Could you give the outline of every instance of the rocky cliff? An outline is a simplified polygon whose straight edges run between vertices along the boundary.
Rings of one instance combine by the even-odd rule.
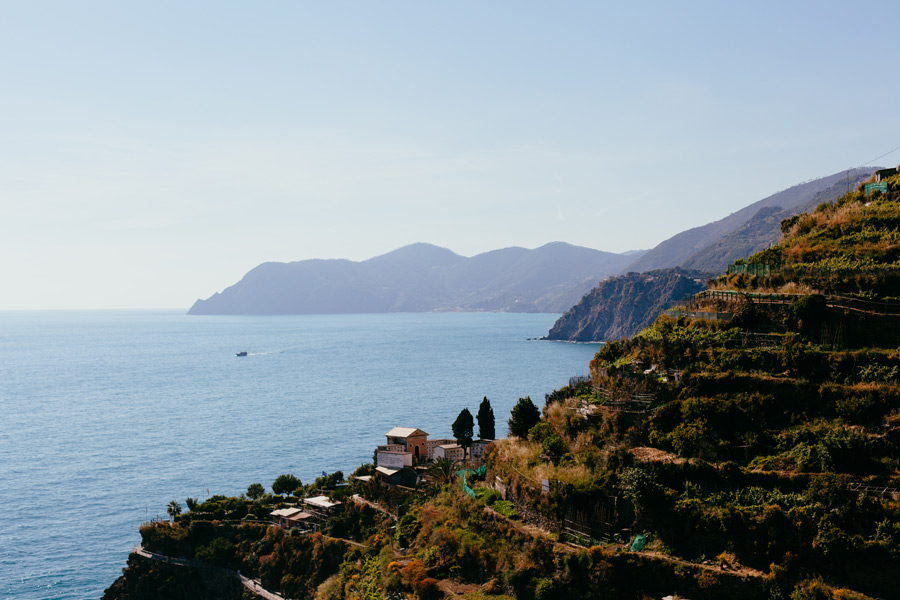
[[[631,273],[603,281],[558,320],[545,338],[551,340],[586,341],[603,341],[632,336],[648,325],[663,311],[684,298],[706,288],[706,282],[711,274],[705,272],[673,268],[640,273]]]

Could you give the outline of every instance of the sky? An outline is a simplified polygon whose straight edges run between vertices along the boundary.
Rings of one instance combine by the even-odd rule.
[[[650,247],[681,231],[709,222],[792,185],[861,165],[900,146],[900,78],[895,77],[900,48],[888,28],[899,12],[895,2],[583,2],[473,1],[193,2],[0,1],[0,310],[182,308],[227,287],[261,262],[330,258],[366,259],[415,242],[431,242],[466,256],[509,246],[537,247],[554,240],[614,252]],[[900,150],[876,162],[888,166],[900,164]]]

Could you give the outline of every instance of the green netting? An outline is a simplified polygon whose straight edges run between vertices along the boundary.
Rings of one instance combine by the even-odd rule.
[[[465,478],[471,475],[472,477],[480,480],[485,478],[486,474],[486,465],[483,465],[476,469],[461,469],[456,472],[458,476]]]
[[[630,551],[634,552],[638,552],[647,544],[647,539],[645,535],[640,534],[635,537],[630,547]]]
[[[463,479],[463,486],[464,492],[473,497],[477,496],[476,495],[473,489],[469,487],[467,483]]]

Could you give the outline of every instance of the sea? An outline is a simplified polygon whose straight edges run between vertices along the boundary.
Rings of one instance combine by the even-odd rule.
[[[529,396],[541,407],[546,393],[565,385],[571,376],[586,375],[597,345],[541,341],[558,314],[442,313],[273,316],[188,316],[179,311],[0,312],[0,599],[99,598],[121,573],[132,547],[140,543],[139,524],[166,516],[167,503],[217,494],[238,495],[256,481],[268,488],[279,474],[292,473],[306,482],[341,469],[346,474],[372,459],[374,449],[393,426],[419,427],[434,437],[451,437],[451,424],[463,407],[475,414],[483,397],[491,399],[499,435],[505,435],[510,411],[519,397]]]

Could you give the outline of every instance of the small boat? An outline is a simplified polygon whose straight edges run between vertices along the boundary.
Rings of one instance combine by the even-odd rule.
[[[249,354],[248,353],[247,351],[243,351],[236,353],[236,356],[239,357],[245,357]]]

